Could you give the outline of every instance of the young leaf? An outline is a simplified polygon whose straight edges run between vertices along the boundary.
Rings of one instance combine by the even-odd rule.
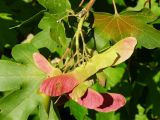
[[[95,20],[94,20],[95,38],[97,35],[97,39],[100,39],[101,37],[105,39],[107,44],[108,39],[109,40],[112,40],[117,41],[125,37],[130,36],[136,37],[138,41],[138,44],[149,49],[154,49],[152,48],[160,47],[160,42],[159,40],[160,36],[160,32],[152,27],[152,26],[147,24],[147,23],[152,21],[156,19],[155,18],[152,14],[152,16],[148,16],[146,11],[145,15],[144,12],[131,12],[127,11],[129,12],[124,12],[118,15],[114,15],[107,13],[94,13]],[[107,39],[104,38],[105,35]]]
[[[39,3],[47,9],[48,9],[50,13],[55,14],[56,14],[57,17],[61,17],[66,16],[64,15],[68,12],[66,11],[71,9],[71,8],[70,4],[68,0],[63,0],[59,1],[55,0],[46,0],[48,1],[44,0],[38,0]]]
[[[78,83],[78,81],[72,76],[64,74],[60,75],[54,77],[50,77],[44,81],[41,85],[40,90],[43,94],[44,93],[49,96],[59,96],[65,93],[67,93],[71,91]]]
[[[115,111],[124,106],[126,102],[125,98],[121,95],[120,94],[112,93],[104,93],[106,94],[102,94],[104,101],[102,105],[94,109],[100,112],[108,112]]]
[[[44,30],[42,31],[33,38],[32,42],[34,46],[39,49],[40,48],[46,47],[47,48],[52,52],[56,52],[60,55],[63,55],[63,53],[66,49],[69,43],[69,42],[66,37],[65,33],[65,29],[64,28],[63,23],[58,23],[57,21],[63,17],[67,15],[67,11],[71,9],[71,8],[70,4],[68,0],[63,0],[59,1],[55,0],[38,0],[39,3],[47,9],[50,11],[48,12],[46,12],[44,16],[40,22],[39,24],[39,28]],[[44,38],[45,35],[45,40]]]
[[[113,46],[109,49],[102,53],[94,55],[88,62],[73,70],[72,72],[68,73],[69,74],[73,75],[77,80],[81,81],[81,82],[85,80],[94,74],[98,71],[107,67],[119,64],[123,62],[129,58],[132,54],[136,45],[137,41],[134,37],[128,37],[120,41]]]
[[[39,49],[40,48],[46,47],[47,48],[52,52],[56,52],[60,54],[61,56],[66,49],[67,48],[70,41],[66,38],[65,31],[65,29],[62,23],[58,23],[57,21],[58,19],[56,15],[55,14],[45,13],[44,17],[41,20],[38,26],[40,26],[38,27],[44,31],[39,32],[37,35],[34,36],[34,37],[31,42],[32,42],[32,43],[35,47]]]

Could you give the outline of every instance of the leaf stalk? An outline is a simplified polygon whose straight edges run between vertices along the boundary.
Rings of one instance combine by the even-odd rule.
[[[112,0],[113,6],[114,7],[115,15],[119,15],[117,9],[115,2],[115,0]]]

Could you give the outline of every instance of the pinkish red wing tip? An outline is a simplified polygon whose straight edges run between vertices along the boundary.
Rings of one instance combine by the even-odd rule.
[[[48,74],[51,72],[52,72],[53,68],[52,66],[44,56],[37,52],[35,53],[33,53],[33,58],[34,62],[39,69],[44,72]]]
[[[126,46],[131,46],[129,47],[134,48],[136,46],[137,42],[136,38],[134,37],[128,37],[124,39]]]
[[[103,97],[101,96],[102,95],[97,92],[89,88],[86,92],[84,96],[81,97],[78,101],[79,104],[87,108],[92,109],[93,109],[99,106],[103,103]]]
[[[103,112],[110,112],[115,111],[119,109],[125,105],[126,104],[126,100],[125,97],[120,94],[114,93],[105,93],[107,94],[102,94],[102,95],[104,99],[104,103],[100,106],[95,109],[96,111]]]
[[[48,78],[49,79],[44,80],[40,87],[40,92],[41,92],[49,96],[59,96],[66,93],[70,92],[77,84],[78,86],[78,82],[74,77],[67,75],[63,74],[61,75],[60,75]]]

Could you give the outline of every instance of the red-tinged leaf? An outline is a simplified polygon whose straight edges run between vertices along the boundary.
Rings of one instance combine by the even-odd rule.
[[[123,98],[125,97],[119,94],[113,93],[104,93],[106,94],[102,94],[104,100],[102,105],[94,109],[97,111],[102,112],[108,112],[115,111],[124,106],[126,102],[125,98]]]
[[[97,92],[91,89],[88,89],[84,96],[80,98],[77,102],[81,105],[85,107],[90,109],[94,109],[101,105],[102,105],[104,99],[102,98],[104,97],[100,96],[102,95]]]
[[[44,93],[49,96],[59,96],[65,93],[67,93],[71,91],[77,84],[78,86],[78,82],[73,76],[62,74],[62,75],[51,77],[47,79],[42,83],[40,88],[40,92]]]
[[[96,42],[98,39],[100,43],[101,41],[99,40],[105,40],[106,44],[108,44],[109,40],[113,40],[116,41],[116,42],[125,37],[132,36],[137,38],[138,42],[138,44],[146,48],[151,49],[158,47],[160,47],[160,43],[159,39],[160,37],[160,33],[157,29],[146,23],[148,23],[155,20],[157,18],[149,11],[143,12],[132,12],[126,11],[128,12],[123,12],[118,15],[117,14],[113,15],[108,13],[94,13],[94,27]],[[105,45],[104,43],[104,45],[103,48]],[[150,15],[151,14],[153,15]]]
[[[33,54],[33,58],[36,65],[39,69],[46,73],[51,73],[53,69],[52,65],[51,65],[45,57],[40,54],[40,53],[37,52]]]

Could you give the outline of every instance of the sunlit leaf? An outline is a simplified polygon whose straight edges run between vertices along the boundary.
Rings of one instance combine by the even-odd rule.
[[[106,81],[107,83],[106,84],[107,88],[113,87],[120,82],[121,82],[121,81],[126,70],[126,65],[124,64],[120,64],[120,65],[113,68],[114,67],[109,67],[104,70],[103,71],[106,77]]]
[[[148,119],[144,112],[145,112],[145,110],[141,105],[137,105],[138,113],[137,115],[136,113],[135,120],[148,120]]]
[[[65,107],[69,107],[70,109],[71,114],[73,114],[76,119],[79,120],[84,120],[85,116],[87,116],[88,112],[88,110],[84,107],[80,105],[74,101],[72,100],[68,100],[70,101],[66,102]]]
[[[65,34],[65,30],[63,25],[62,23],[58,23],[57,21],[58,19],[56,15],[48,13],[46,13],[42,19],[39,24],[39,28],[40,28],[44,31],[42,31],[35,36],[32,41],[32,43],[35,47],[39,49],[40,48],[44,48],[44,47],[48,48],[51,52],[56,52],[61,55],[62,55],[64,51],[65,51],[68,46],[70,40],[67,39]]]
[[[128,7],[127,10],[134,11],[139,11],[144,8],[144,4],[145,6],[145,8],[149,8],[149,0],[148,2],[145,0],[138,0],[137,5],[134,7]],[[160,8],[158,2],[155,1],[157,0],[151,0],[151,11],[158,16],[159,14],[160,16]]]
[[[0,13],[0,18],[7,20],[13,20],[13,17],[12,19],[11,14],[5,13]]]
[[[39,0],[37,1],[47,9],[49,9],[50,14],[51,13],[56,14],[57,18],[59,16],[63,17],[67,12],[68,9],[69,11],[71,7],[69,1],[70,0],[63,0],[59,1],[55,0],[46,0],[48,1],[44,0]]]
[[[120,116],[121,114],[120,113],[110,112],[106,113],[102,112],[98,112],[97,114],[96,112],[96,120],[104,120],[104,118],[110,120],[120,120],[121,117]]]

